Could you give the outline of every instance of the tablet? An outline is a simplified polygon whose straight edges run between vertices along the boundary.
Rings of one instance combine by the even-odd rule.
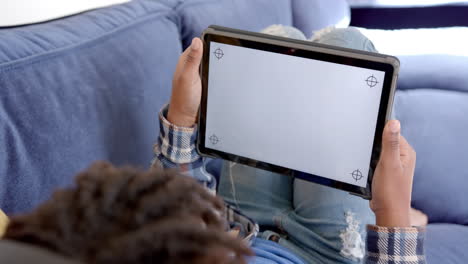
[[[380,153],[382,135],[385,123],[390,118],[399,66],[398,58],[385,55],[348,49],[210,25],[202,37],[205,47],[201,66],[202,94],[199,121],[198,150],[202,154],[281,173],[346,191],[370,200],[372,178]]]

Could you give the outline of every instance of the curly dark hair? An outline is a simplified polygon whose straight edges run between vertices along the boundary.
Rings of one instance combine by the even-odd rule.
[[[124,264],[135,263],[245,263],[245,256],[252,255],[251,250],[239,239],[229,235],[226,231],[228,225],[224,216],[224,203],[220,198],[210,193],[196,181],[173,170],[153,170],[146,172],[138,169],[126,168],[119,169],[99,161],[77,176],[75,187],[56,191],[51,198],[31,213],[13,217],[5,233],[5,238],[43,247],[74,259],[93,264],[108,263]]]

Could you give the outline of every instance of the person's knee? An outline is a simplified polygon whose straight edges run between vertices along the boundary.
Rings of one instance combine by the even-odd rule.
[[[373,52],[377,52],[372,42],[363,34],[358,29],[353,27],[345,28],[339,28],[329,27],[318,31],[314,33],[314,35],[311,40],[318,43],[326,44],[341,47],[360,50],[368,51]],[[293,27],[281,25],[272,25],[262,30],[262,33],[279,36],[302,40],[306,39],[303,33],[299,30]]]
[[[315,33],[313,40],[318,43],[353,49],[368,51],[373,52],[377,52],[372,42],[363,34],[358,29],[353,27],[347,28],[329,28]]]
[[[261,32],[267,34],[284,37],[296,39],[301,40],[306,40],[305,36],[301,31],[294,27],[281,25],[272,25],[262,30]]]

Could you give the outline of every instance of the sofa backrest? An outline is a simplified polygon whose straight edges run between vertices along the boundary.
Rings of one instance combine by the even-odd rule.
[[[74,175],[95,160],[106,160],[119,165],[129,164],[142,167],[148,167],[152,158],[152,145],[157,138],[158,124],[158,111],[169,98],[173,72],[181,51],[177,16],[171,8],[155,1],[133,1],[129,3],[96,10],[54,21],[21,27],[0,29],[0,144],[0,208],[9,213],[21,212],[30,209],[49,197],[53,189],[71,184]]]

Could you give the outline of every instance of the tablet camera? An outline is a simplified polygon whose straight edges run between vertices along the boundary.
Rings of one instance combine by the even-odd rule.
[[[374,87],[378,84],[378,82],[377,78],[373,75],[370,76],[365,80],[367,85],[371,88]]]
[[[362,179],[363,177],[362,172],[358,169],[357,169],[355,170],[351,173],[352,178],[356,181],[356,182]]]
[[[219,61],[224,55],[224,53],[222,49],[218,48],[213,52],[215,56]]]
[[[219,141],[219,138],[214,134],[209,137],[209,141],[210,141],[212,145],[216,145]]]

